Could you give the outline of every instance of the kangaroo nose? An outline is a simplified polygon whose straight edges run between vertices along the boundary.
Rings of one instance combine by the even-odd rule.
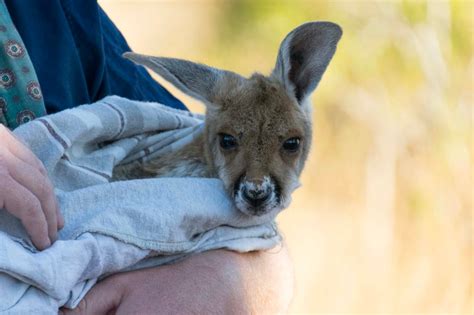
[[[270,193],[271,193],[270,189],[260,189],[262,188],[248,189],[246,186],[243,191],[243,196],[246,201],[252,205],[252,206],[257,207],[261,205],[270,198]]]

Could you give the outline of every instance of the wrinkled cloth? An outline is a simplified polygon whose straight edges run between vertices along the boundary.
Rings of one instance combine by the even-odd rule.
[[[274,220],[276,212],[259,217],[242,214],[234,206],[220,180],[207,178],[154,178],[112,182],[111,178],[114,167],[121,163],[142,163],[152,158],[177,150],[194,139],[203,129],[202,116],[153,103],[133,101],[115,96],[111,96],[91,105],[86,105],[39,118],[18,128],[14,132],[43,162],[53,183],[66,224],[59,234],[59,240],[46,250],[38,252],[32,245],[19,221],[4,210],[0,210],[0,313],[17,314],[45,314],[56,313],[59,306],[75,307],[97,280],[112,273],[171,263],[191,254],[213,249],[224,248],[241,252],[269,249],[279,244],[280,238]]]

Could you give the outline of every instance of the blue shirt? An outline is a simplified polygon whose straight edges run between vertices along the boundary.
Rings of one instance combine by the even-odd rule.
[[[27,49],[36,72],[42,91],[47,112],[52,113],[83,104],[94,102],[108,95],[117,95],[131,99],[143,101],[155,101],[175,108],[186,109],[184,105],[154,80],[142,66],[138,66],[122,57],[122,53],[131,50],[123,36],[95,0],[5,0],[10,15]]]

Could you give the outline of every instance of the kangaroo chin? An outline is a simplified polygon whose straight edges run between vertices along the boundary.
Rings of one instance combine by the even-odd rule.
[[[286,36],[280,46],[274,70],[267,76],[257,73],[245,78],[235,73],[180,59],[147,56],[134,53],[124,53],[125,57],[154,71],[185,93],[203,102],[206,106],[205,126],[201,135],[177,152],[166,155],[139,166],[118,166],[114,172],[113,180],[154,177],[203,177],[220,178],[240,211],[248,215],[261,215],[286,208],[289,204],[293,190],[299,185],[299,179],[312,142],[312,129],[310,96],[317,86],[336,50],[336,46],[343,32],[338,25],[328,22],[310,22],[297,27]]]

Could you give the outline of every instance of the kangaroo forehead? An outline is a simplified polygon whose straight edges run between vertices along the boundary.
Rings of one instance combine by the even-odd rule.
[[[223,111],[231,112],[234,116],[236,112],[250,113],[254,115],[262,116],[284,115],[293,112],[298,111],[299,109],[295,99],[289,96],[285,89],[282,85],[267,78],[263,78],[253,79],[253,77],[246,82],[246,83],[230,93],[223,102]]]
[[[249,103],[251,103],[256,110],[272,110],[283,111],[294,110],[295,101],[294,98],[290,97],[285,87],[280,82],[256,73],[246,81],[245,90],[243,97]]]
[[[255,74],[240,84],[228,90],[226,94],[219,100],[221,105],[218,114],[208,118],[216,123],[220,132],[227,132],[240,134],[251,133],[272,133],[280,135],[285,135],[292,130],[299,130],[304,123],[305,116],[301,108],[297,103],[295,99],[289,96],[282,84],[277,81],[259,74]]]
[[[217,95],[216,100],[223,111],[232,110],[238,110],[244,107],[248,108],[250,110],[266,110],[273,108],[290,109],[291,105],[295,102],[294,98],[290,97],[282,84],[278,81],[269,77],[256,73],[249,78],[238,81],[234,81],[224,82],[224,85]]]

